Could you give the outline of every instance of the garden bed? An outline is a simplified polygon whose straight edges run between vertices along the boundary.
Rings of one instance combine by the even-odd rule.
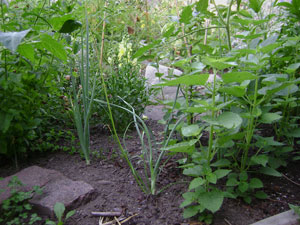
[[[120,158],[117,147],[113,142],[112,138],[108,133],[93,129],[91,140],[91,147],[95,152],[91,165],[87,166],[84,160],[77,154],[71,155],[65,152],[55,152],[44,155],[35,155],[34,158],[29,158],[21,163],[20,169],[33,165],[37,165],[45,168],[57,170],[72,180],[82,180],[92,185],[98,191],[98,197],[94,200],[76,209],[76,214],[65,224],[91,225],[98,224],[99,218],[90,216],[92,211],[111,211],[117,208],[121,208],[125,216],[137,215],[124,224],[150,225],[163,224],[169,225],[182,224],[201,224],[200,222],[196,222],[197,218],[193,220],[184,220],[182,214],[183,210],[178,207],[183,200],[182,195],[187,189],[188,184],[181,183],[175,184],[170,187],[157,196],[148,196],[144,195],[137,185],[125,161]],[[254,199],[250,206],[240,199],[226,199],[220,211],[217,212],[214,217],[214,224],[219,225],[247,225],[289,209],[288,202],[299,206],[300,202],[300,187],[283,177],[260,176],[264,184],[264,190],[268,195],[270,199],[262,200]],[[191,180],[183,175],[174,159],[166,165],[159,180],[158,186],[162,187],[170,183]],[[280,171],[290,179],[300,184],[299,163],[295,162],[290,162],[287,168],[281,168]],[[131,156],[139,154],[140,146],[138,139],[134,131],[127,143]],[[0,171],[0,177],[4,177],[12,174],[16,172],[15,168],[10,165],[6,165],[2,164]],[[153,121],[148,122],[158,138],[162,128]]]

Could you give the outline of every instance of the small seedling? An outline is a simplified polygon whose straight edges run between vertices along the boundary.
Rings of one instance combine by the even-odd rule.
[[[49,220],[46,221],[46,225],[63,225],[66,220],[75,214],[76,211],[74,210],[68,212],[65,217],[63,222],[63,216],[65,211],[65,207],[63,203],[59,202],[57,202],[54,206],[54,212],[57,219],[58,220],[57,223],[53,221]]]

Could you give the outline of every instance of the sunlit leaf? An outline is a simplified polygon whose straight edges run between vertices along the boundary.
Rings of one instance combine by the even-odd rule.
[[[181,23],[188,24],[192,18],[193,16],[192,14],[193,10],[192,12],[192,8],[190,5],[185,7],[184,8],[180,16],[180,20],[179,20]]]
[[[53,55],[62,60],[65,61],[67,60],[67,54],[65,50],[63,45],[59,42],[52,38],[50,35],[46,34],[42,34],[40,38],[44,48],[46,49],[53,54]]]
[[[258,77],[249,72],[243,71],[245,72],[232,72],[226,73],[222,75],[222,78],[225,83],[229,83],[236,82],[241,83],[246,80],[253,80],[258,78]]]
[[[214,190],[215,191],[208,192],[204,192],[200,194],[199,195],[198,199],[198,203],[204,207],[205,208],[209,210],[213,213],[214,213],[220,209],[222,205],[224,197],[222,192]]]
[[[203,74],[199,75],[187,75],[181,76],[172,80],[166,81],[166,82],[154,85],[152,86],[176,86],[180,84],[189,86],[194,85],[203,85],[207,82],[209,75],[210,74]]]
[[[200,125],[194,124],[184,127],[182,127],[181,132],[182,130],[182,135],[186,137],[196,136],[200,134],[201,130],[202,129],[198,126]]]
[[[218,124],[225,127],[229,129],[234,128],[240,126],[242,122],[242,118],[237,114],[232,112],[225,112],[221,114],[217,119]]]

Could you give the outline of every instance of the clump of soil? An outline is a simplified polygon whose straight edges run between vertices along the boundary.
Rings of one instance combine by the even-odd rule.
[[[91,139],[91,147],[94,151],[91,165],[87,166],[82,158],[77,154],[71,155],[64,152],[55,152],[38,156],[38,155],[25,161],[20,165],[20,169],[33,165],[37,165],[45,168],[57,170],[69,178],[75,180],[82,180],[90,184],[97,190],[98,196],[96,199],[78,208],[76,214],[68,220],[67,225],[94,225],[99,224],[99,218],[91,216],[91,211],[113,211],[115,208],[122,209],[124,216],[135,216],[123,225],[168,225],[201,224],[201,223],[183,219],[182,214],[183,210],[179,206],[183,200],[182,195],[187,189],[188,184],[180,181],[189,181],[188,177],[182,175],[182,171],[178,168],[175,160],[169,161],[162,172],[158,184],[158,188],[161,188],[168,184],[175,183],[157,196],[147,196],[138,187],[132,175],[128,166],[120,156],[117,146],[113,142],[112,136],[109,133],[93,129]],[[249,205],[238,199],[226,199],[220,211],[215,214],[214,219],[214,225],[247,225],[262,219],[284,211],[289,209],[288,202],[300,206],[300,187],[283,177],[277,178],[278,177],[260,176],[264,184],[264,191],[269,195],[269,199],[265,200],[260,200],[256,199]],[[287,177],[295,182],[300,183],[299,163],[295,162],[291,162],[287,168],[282,168],[281,172]],[[138,155],[141,149],[140,143],[136,134],[132,132],[131,137],[127,142],[127,146],[131,155]],[[17,172],[12,165],[2,165],[0,168],[0,177],[4,177]],[[163,129],[154,120],[148,123],[158,138]]]

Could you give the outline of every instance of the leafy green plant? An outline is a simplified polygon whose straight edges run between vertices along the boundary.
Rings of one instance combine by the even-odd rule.
[[[63,203],[57,202],[54,206],[54,212],[57,219],[57,223],[53,221],[49,220],[46,221],[46,224],[49,225],[63,225],[65,222],[67,220],[77,212],[74,210],[70,211],[64,216],[65,211],[65,207]]]
[[[42,219],[35,213],[31,213],[32,206],[28,202],[29,199],[32,198],[33,194],[41,194],[42,190],[39,187],[35,186],[32,191],[24,192],[18,189],[24,185],[21,182],[18,178],[14,176],[9,182],[8,187],[10,189],[11,195],[8,199],[4,200],[2,203],[0,211],[1,212],[0,221],[1,223],[9,225],[18,224],[22,225],[29,224],[36,224],[34,223]]]

